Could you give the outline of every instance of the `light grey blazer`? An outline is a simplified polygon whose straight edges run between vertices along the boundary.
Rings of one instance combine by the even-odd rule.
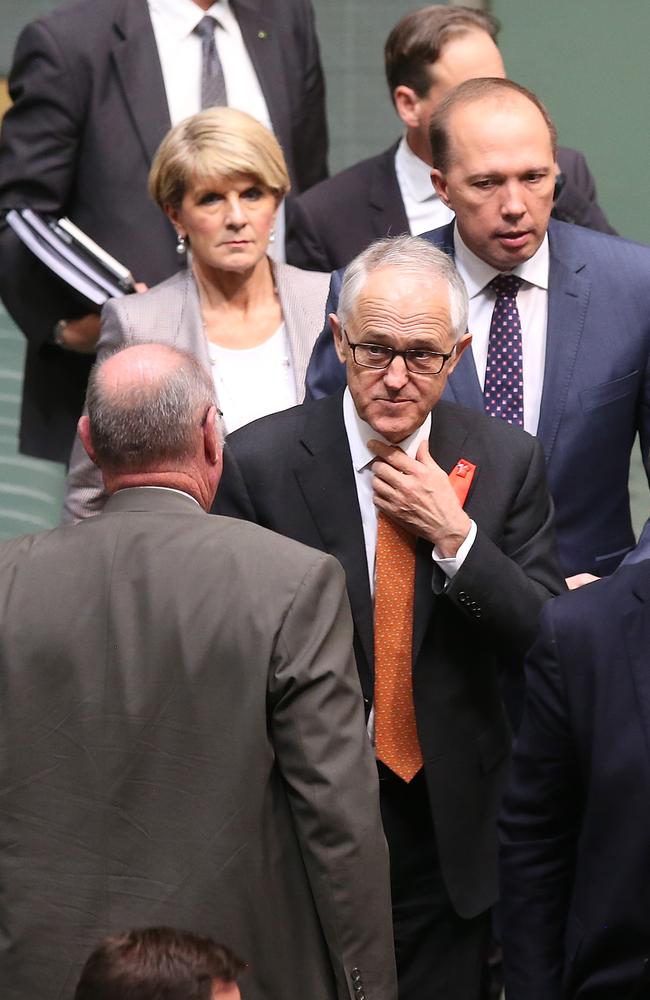
[[[211,374],[208,347],[203,327],[198,290],[190,267],[185,271],[175,275],[143,294],[127,296],[107,302],[102,312],[102,324],[97,356],[99,361],[115,348],[145,341],[161,342],[190,351]],[[289,265],[271,262],[291,353],[298,403],[304,400],[306,370],[314,344],[322,327],[330,278],[329,274],[302,270]],[[63,508],[63,521],[78,520],[99,513],[104,505],[106,498],[100,473],[90,460],[77,436],[72,451]]]

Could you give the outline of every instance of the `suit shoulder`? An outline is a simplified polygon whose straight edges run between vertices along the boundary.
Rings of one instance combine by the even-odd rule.
[[[306,574],[319,568],[325,568],[333,575],[343,579],[343,571],[338,562],[333,556],[249,521],[212,513],[202,527],[206,537],[212,536],[215,553],[222,570],[231,563],[233,573],[248,572],[253,579],[259,577],[261,565],[266,567],[272,579],[281,576],[295,580],[297,585]]]
[[[622,262],[627,260],[637,262],[645,268],[650,268],[650,246],[632,240],[554,219],[549,220],[549,241],[551,252],[559,250],[569,250],[585,255],[584,261],[589,267],[615,263],[617,258]],[[625,276],[619,272],[615,277],[620,278]]]
[[[330,272],[308,270],[284,263],[279,263],[274,265],[278,280],[307,296],[317,296],[322,298],[322,307],[324,307],[328,292],[331,278]]]
[[[112,313],[132,319],[138,319],[151,315],[152,311],[169,308],[171,302],[175,300],[179,301],[188,294],[192,286],[191,275],[186,271],[180,271],[141,294],[132,294],[108,300],[102,310],[102,318]]]
[[[110,37],[107,33],[120,7],[115,0],[68,0],[54,9],[43,14],[27,25],[23,32],[28,34],[34,29],[43,28],[67,46],[78,41],[86,45],[94,39],[102,40],[106,46]]]
[[[367,197],[369,178],[379,169],[391,170],[394,160],[395,146],[379,154],[361,161],[318,183],[295,199],[294,205],[308,213],[317,212],[332,212],[349,203],[355,203],[360,197]]]
[[[505,421],[453,402],[439,401],[434,412],[434,419],[457,423],[461,422],[468,432],[477,435],[497,449],[502,449],[506,455],[526,454],[541,451],[541,446],[537,438],[520,428],[514,427]]]

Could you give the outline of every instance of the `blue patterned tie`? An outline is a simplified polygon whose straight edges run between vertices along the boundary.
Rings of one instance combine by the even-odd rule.
[[[490,327],[489,344],[484,386],[484,410],[489,415],[499,417],[518,427],[524,427],[522,350],[521,325],[516,298],[523,279],[514,275],[498,275],[488,284],[497,294]]]
[[[215,28],[219,23],[215,17],[205,15],[194,29],[194,33],[199,36],[202,46],[201,108],[205,109],[213,106],[227,106],[227,94],[224,74],[214,36]]]

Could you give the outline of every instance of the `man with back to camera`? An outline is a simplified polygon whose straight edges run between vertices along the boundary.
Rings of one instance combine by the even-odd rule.
[[[543,456],[538,441],[502,422],[440,400],[446,379],[469,348],[466,291],[449,257],[417,237],[378,240],[348,267],[333,331],[348,380],[346,391],[255,422],[229,436],[215,511],[251,520],[337,556],[345,568],[355,628],[355,653],[379,769],[382,816],[389,845],[400,1000],[439,996],[449,1000],[478,998],[490,907],[496,898],[496,816],[512,740],[498,688],[497,659],[520,660],[533,637],[541,604],[563,588],[554,544],[552,504],[546,488]]]
[[[491,79],[464,82],[446,97],[432,118],[433,179],[440,198],[455,211],[455,221],[424,236],[453,256],[470,293],[469,327],[474,339],[450,378],[443,397],[515,422],[540,439],[547,461],[549,485],[555,503],[560,557],[566,576],[611,574],[634,544],[628,488],[630,454],[638,431],[646,470],[650,474],[650,248],[549,219],[553,199],[555,127],[536,96],[509,80]],[[334,391],[346,374],[337,359],[331,333],[324,331],[314,350],[307,380]],[[503,339],[502,319],[508,312],[515,320],[515,339]],[[342,274],[333,274],[328,308],[335,309]],[[508,366],[516,372],[516,407],[509,399]]]
[[[358,163],[319,184],[295,200],[290,207],[287,249],[289,263],[316,270],[331,271],[345,265],[377,237],[402,233],[421,234],[448,223],[454,214],[432,188],[430,178],[432,163],[428,132],[431,115],[442,99],[457,84],[475,77],[505,77],[506,73],[496,42],[500,23],[487,12],[461,6],[433,4],[414,11],[402,18],[390,32],[384,50],[385,73],[391,98],[406,131],[400,141],[381,154]],[[556,185],[555,218],[614,234],[596,200],[595,183],[581,152],[559,146],[557,153],[560,174]]]
[[[247,966],[229,948],[205,937],[166,927],[155,927],[135,930],[105,938],[86,960],[73,1000],[142,1000],[241,1000],[238,980]]]
[[[321,1000],[363,1000],[363,995],[396,1000],[387,854],[379,813],[376,770],[364,727],[363,705],[352,653],[352,632],[343,572],[333,559],[248,524],[208,516],[223,463],[212,380],[191,356],[164,345],[128,347],[95,367],[89,383],[88,414],[80,419],[80,436],[102,470],[109,497],[105,511],[86,522],[0,545],[0,837],[0,978],[3,1000],[55,1000],[71,993],[82,963],[98,937],[132,926],[175,924],[227,940],[238,953],[255,957],[245,994],[251,1000],[304,995]]]
[[[271,128],[284,150],[293,189],[297,193],[327,176],[327,133],[324,86],[311,0],[96,0],[70,0],[27,25],[18,41],[8,83],[13,104],[4,117],[0,142],[0,211],[25,205],[55,216],[65,215],[130,269],[136,279],[151,286],[174,274],[186,261],[175,250],[175,232],[147,196],[147,176],[154,152],[172,125],[210,105],[228,104],[253,115]],[[0,297],[28,341],[21,418],[20,451],[64,463],[69,457],[99,330],[99,315],[92,312],[27,251],[7,226],[0,230]],[[274,248],[283,248],[282,234],[278,232]]]

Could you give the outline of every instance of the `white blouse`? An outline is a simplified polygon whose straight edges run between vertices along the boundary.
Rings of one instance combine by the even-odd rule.
[[[207,341],[215,386],[227,433],[262,416],[296,405],[298,401],[295,376],[285,324],[282,323],[272,337],[256,347],[243,349],[226,348]]]

